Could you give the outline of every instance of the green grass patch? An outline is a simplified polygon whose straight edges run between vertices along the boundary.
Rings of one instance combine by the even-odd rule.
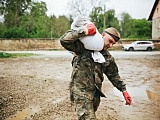
[[[35,54],[29,53],[10,53],[0,52],[0,58],[13,58],[22,57],[26,57],[33,56]]]

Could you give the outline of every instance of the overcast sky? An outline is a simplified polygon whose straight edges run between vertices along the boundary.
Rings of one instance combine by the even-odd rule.
[[[139,19],[144,18],[148,19],[150,13],[152,9],[153,5],[155,1],[156,0],[108,0],[108,2],[106,2],[107,6],[107,9],[115,9],[116,15],[118,18],[122,12],[126,12],[129,13],[132,18],[134,18]],[[69,0],[36,0],[38,1],[42,1],[46,2],[48,11],[47,12],[48,15],[52,15],[53,14],[57,16],[62,15],[66,15],[68,14],[67,9],[67,4]]]

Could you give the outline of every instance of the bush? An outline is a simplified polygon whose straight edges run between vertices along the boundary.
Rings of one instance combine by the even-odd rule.
[[[23,57],[28,57],[33,55],[35,54],[27,53],[10,53],[0,52],[0,58],[10,58]]]
[[[0,58],[8,58],[12,56],[12,55],[8,53],[0,52]]]
[[[13,28],[9,28],[4,34],[5,38],[27,38],[27,33],[23,28],[19,27],[15,27]]]

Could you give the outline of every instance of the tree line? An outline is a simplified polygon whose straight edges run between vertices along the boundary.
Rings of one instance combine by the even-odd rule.
[[[68,17],[63,15],[58,17],[54,16],[56,15],[47,16],[47,6],[45,2],[35,2],[31,0],[2,0],[4,1],[0,1],[0,15],[3,16],[4,20],[0,22],[0,38],[54,38],[58,38],[62,35],[69,29],[70,29],[70,26],[73,21],[73,17],[76,13],[71,13]],[[101,32],[106,28],[111,26],[116,28],[120,31],[121,35],[121,38],[132,39],[138,38],[145,39],[150,39],[151,37],[151,31],[152,27],[151,23],[144,18],[142,19],[134,19],[127,13],[123,13],[121,14],[121,18],[120,20],[116,17],[114,8],[106,11],[105,11],[103,6],[102,5],[98,5],[96,6],[92,6],[89,16],[89,17],[93,23],[94,22],[99,31],[100,32]],[[71,8],[75,7],[74,3],[78,0],[72,0]],[[75,12],[79,11],[82,12],[78,9],[74,8]],[[69,11],[73,12],[72,9]],[[84,13],[80,13],[78,14],[82,14]],[[85,11],[84,7],[83,10]]]

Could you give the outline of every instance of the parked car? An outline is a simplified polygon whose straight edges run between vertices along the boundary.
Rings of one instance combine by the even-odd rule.
[[[139,50],[143,50],[152,51],[155,47],[152,41],[134,41],[136,42],[132,42],[131,44],[126,44],[122,46],[122,49],[126,51],[130,51]]]

